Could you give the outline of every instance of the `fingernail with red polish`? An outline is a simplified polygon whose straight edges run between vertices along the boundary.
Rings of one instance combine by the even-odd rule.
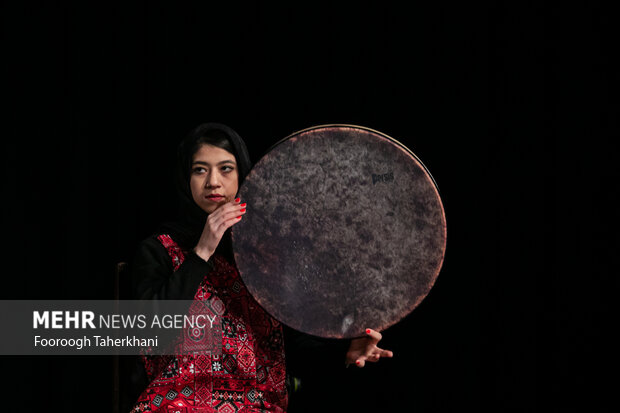
[[[356,360],[355,364],[358,365],[360,365],[361,362],[358,360]]]
[[[366,329],[366,334],[370,334],[371,332],[371,330],[370,329]]]
[[[242,207],[244,207],[248,204],[244,203],[239,205]]]
[[[241,219],[243,217],[239,216],[238,215],[237,219]]]
[[[246,211],[245,207],[244,209],[241,209],[240,212],[245,212]]]
[[[240,198],[236,198],[235,201],[236,202],[240,202]]]

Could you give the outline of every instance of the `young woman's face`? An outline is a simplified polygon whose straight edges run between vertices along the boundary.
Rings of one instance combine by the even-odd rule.
[[[207,213],[211,213],[225,203],[233,200],[237,194],[238,188],[238,170],[234,155],[226,150],[210,145],[204,144],[197,151],[193,157],[191,169],[190,186],[193,199],[197,205]]]

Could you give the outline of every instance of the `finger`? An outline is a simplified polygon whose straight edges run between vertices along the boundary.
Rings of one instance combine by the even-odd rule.
[[[243,203],[235,205],[224,213],[224,218],[227,219],[245,214],[247,210],[247,203]]]
[[[212,233],[218,237],[222,235],[228,228],[240,220],[239,216],[240,217],[246,213],[245,208],[240,209],[242,210],[237,209],[237,210],[228,211],[215,215],[215,212],[207,218],[207,225]]]
[[[379,361],[380,357],[380,354],[378,353],[376,353],[369,356],[368,357],[366,361],[375,363]]]
[[[365,331],[367,336],[375,340],[375,344],[381,340],[382,338],[382,334],[377,331],[367,328]]]
[[[391,358],[393,357],[393,352],[389,350],[381,350],[380,357]]]
[[[365,363],[365,358],[361,357],[355,361],[356,366],[360,368],[364,367]]]
[[[240,216],[233,217],[221,222],[217,228],[216,233],[220,236],[222,236],[224,232],[235,224],[241,221],[242,217],[242,215],[238,215]]]
[[[213,212],[209,215],[214,219],[224,217],[228,214],[238,214],[238,212],[247,209],[247,203],[243,202],[244,203],[228,202],[218,208]]]
[[[247,211],[247,208],[244,206],[227,211],[219,217],[218,218],[218,223],[220,224],[227,221],[237,218],[244,215]]]
[[[247,203],[237,204],[231,204],[229,203],[219,208],[210,215],[208,219],[213,226],[213,228],[217,228],[223,223],[228,220],[244,215],[247,211]]]
[[[385,357],[389,358],[393,357],[393,352],[389,350],[382,349],[378,347],[375,346],[375,352],[372,354],[377,354],[381,356],[379,357]]]

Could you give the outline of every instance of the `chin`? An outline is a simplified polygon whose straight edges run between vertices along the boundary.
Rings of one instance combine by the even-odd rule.
[[[223,205],[224,205],[225,201],[221,203],[216,205],[206,205],[200,208],[204,211],[209,214],[212,213]]]

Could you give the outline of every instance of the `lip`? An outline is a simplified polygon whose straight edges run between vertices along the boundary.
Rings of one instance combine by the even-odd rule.
[[[223,195],[217,194],[210,194],[212,195],[208,195],[204,196],[205,199],[214,202],[220,202],[226,199],[225,198]]]

